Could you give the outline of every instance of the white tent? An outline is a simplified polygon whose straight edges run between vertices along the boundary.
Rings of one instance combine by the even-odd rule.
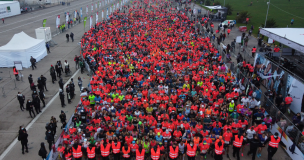
[[[12,39],[5,45],[1,47],[0,48],[0,67],[13,67],[14,65],[14,61],[21,61],[23,67],[28,68],[31,66],[30,59],[31,56],[37,60],[37,62],[44,58],[47,54],[46,48],[45,45],[45,40],[43,39],[36,39],[29,36],[23,32],[14,35]]]
[[[266,36],[274,40],[301,52],[304,53],[304,28],[262,28],[260,31],[261,34]]]

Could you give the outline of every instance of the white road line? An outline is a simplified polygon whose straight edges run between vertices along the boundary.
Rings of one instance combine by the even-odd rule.
[[[26,126],[26,130],[29,130],[31,127],[39,118],[46,110],[58,96],[59,94],[59,93],[58,91],[54,97],[53,95],[53,97],[48,103],[45,108],[43,108],[41,113],[39,114]],[[10,151],[18,141],[18,138],[15,138],[14,140],[1,155],[0,158],[0,160],[4,159],[4,158]],[[64,84],[64,89],[71,80],[72,77],[73,79],[80,70],[79,68],[68,81]]]

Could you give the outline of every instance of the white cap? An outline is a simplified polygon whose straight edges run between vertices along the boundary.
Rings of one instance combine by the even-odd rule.
[[[234,103],[234,100],[230,101],[233,103]]]

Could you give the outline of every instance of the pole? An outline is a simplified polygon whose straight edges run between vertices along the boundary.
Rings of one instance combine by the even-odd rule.
[[[267,1],[268,7],[266,16],[264,28],[266,28],[266,25],[268,14],[270,2],[270,0],[269,1],[268,3]]]

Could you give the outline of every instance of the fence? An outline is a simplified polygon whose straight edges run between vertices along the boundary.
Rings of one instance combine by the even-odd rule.
[[[65,127],[65,128],[61,133],[54,145],[53,144],[52,149],[48,155],[46,159],[47,160],[56,160],[58,156],[58,154],[57,149],[59,144],[62,144],[63,140],[63,136],[64,132],[67,132],[70,125],[71,127],[72,123],[72,117],[75,115],[73,114],[70,118],[68,122]]]
[[[12,91],[13,91],[17,89],[16,83],[16,79],[6,78],[1,81],[3,84],[1,84],[1,89],[2,95],[3,97],[7,97],[8,94]]]
[[[237,79],[238,80],[242,90],[246,90],[245,91],[247,95],[250,90],[252,90],[260,95],[256,98],[260,101],[262,111],[264,108],[265,110],[264,116],[268,115],[272,118],[272,123],[269,131],[273,133],[277,132],[280,134],[282,142],[283,142],[287,149],[287,152],[291,158],[295,159],[294,154],[289,154],[289,152],[292,152],[288,147],[295,145],[299,148],[294,148],[294,152],[299,152],[296,154],[301,155],[303,155],[304,151],[304,145],[303,141],[304,137],[301,131],[301,129],[302,131],[304,126],[300,125],[296,125],[292,122],[292,118],[287,115],[288,114],[285,115],[286,110],[279,110],[275,104],[274,103],[274,97],[270,97],[266,95],[262,92],[263,88],[262,87],[258,88],[254,84],[252,79],[250,75],[244,71],[242,70],[240,66],[235,66],[232,70],[237,71],[235,72],[234,72]]]

